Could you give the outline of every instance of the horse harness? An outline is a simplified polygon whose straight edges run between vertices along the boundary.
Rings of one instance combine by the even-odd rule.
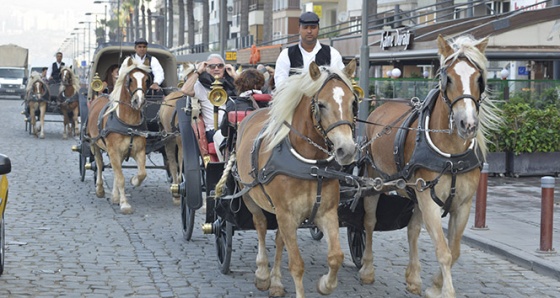
[[[434,89],[429,92],[421,108],[412,111],[404,121],[402,125],[402,129],[398,129],[395,138],[393,146],[395,163],[397,168],[397,173],[390,175],[379,170],[375,165],[373,160],[369,160],[373,168],[382,176],[385,181],[389,181],[403,178],[407,181],[417,169],[422,168],[440,173],[434,180],[428,182],[424,182],[420,191],[430,188],[432,200],[445,210],[441,217],[445,217],[448,213],[454,197],[456,193],[456,179],[458,174],[465,173],[482,166],[480,147],[475,144],[476,140],[473,140],[471,145],[465,152],[458,154],[443,154],[437,150],[432,143],[428,141],[427,135],[429,132],[428,125],[429,117],[434,107],[440,93],[440,89]],[[399,149],[404,148],[409,129],[415,120],[418,120],[418,128],[416,134],[416,143],[410,161],[405,164],[404,157],[404,150]],[[449,174],[452,176],[450,193],[445,202],[438,198],[435,192],[435,186],[439,181],[440,177],[445,174]],[[411,187],[407,186],[407,194],[416,202],[415,194]],[[444,97],[444,101],[451,107],[458,99],[452,102]],[[464,99],[468,95],[463,95],[459,97]]]
[[[324,179],[331,179],[342,180],[349,184],[356,185],[359,189],[361,178],[342,171],[342,167],[335,160],[331,151],[333,144],[327,135],[330,130],[342,125],[350,125],[354,133],[355,123],[345,120],[338,121],[332,124],[325,130],[321,124],[321,120],[317,97],[318,91],[311,101],[311,112],[315,129],[319,132],[328,148],[326,149],[315,143],[309,138],[303,135],[287,122],[283,122],[291,131],[315,147],[329,155],[327,159],[315,160],[307,159],[299,154],[293,147],[288,137],[273,148],[271,155],[263,168],[259,169],[258,161],[259,157],[258,154],[263,142],[262,134],[266,130],[267,126],[265,125],[254,140],[251,152],[251,170],[249,174],[254,178],[251,183],[242,183],[236,167],[233,174],[236,180],[245,187],[239,192],[230,196],[226,196],[222,199],[232,199],[240,197],[251,190],[255,186],[259,185],[271,206],[274,210],[275,207],[270,197],[265,190],[263,185],[269,183],[276,175],[280,174],[303,180],[317,180],[317,191],[315,203],[308,221],[313,222],[321,202],[322,196],[322,184]],[[331,74],[324,82],[319,90],[321,90],[330,79],[342,79],[336,74]],[[354,120],[356,119],[357,109],[357,100],[354,100],[353,108]],[[252,113],[247,118],[253,117],[256,114]],[[359,196],[360,190],[355,195]]]

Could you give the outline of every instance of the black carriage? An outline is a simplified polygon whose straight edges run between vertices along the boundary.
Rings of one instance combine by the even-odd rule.
[[[79,96],[80,119],[81,123],[80,128],[80,135],[78,144],[72,147],[72,150],[79,153],[79,166],[80,180],[84,182],[86,170],[90,169],[96,172],[97,170],[93,155],[90,149],[90,141],[85,132],[88,115],[88,104],[97,96],[102,95],[102,79],[109,67],[114,64],[120,65],[125,58],[135,53],[134,47],[134,43],[103,43],[96,49],[89,74],[89,82],[83,96]],[[147,168],[162,168],[168,170],[164,147],[166,141],[167,141],[173,136],[164,136],[160,133],[158,119],[158,111],[165,95],[172,91],[177,90],[178,81],[177,72],[177,62],[175,56],[166,48],[162,46],[151,43],[148,49],[148,54],[156,57],[162,66],[165,74],[165,79],[161,86],[163,92],[155,92],[149,91],[146,95],[147,103],[142,111],[147,121],[147,131],[139,132],[146,137],[146,154],[154,152],[160,152],[163,156],[164,166],[147,166]],[[110,167],[109,163],[103,167]],[[123,164],[123,168],[129,166]]]
[[[235,147],[236,127],[250,111],[243,109],[234,111],[225,111],[229,124],[225,150],[226,162],[202,162],[195,134],[191,132],[182,135],[190,135],[191,139],[183,138],[184,152],[185,160],[184,164],[186,181],[177,187],[182,199],[182,226],[185,239],[190,240],[194,224],[195,210],[201,207],[203,198],[206,198],[206,219],[202,229],[204,234],[214,234],[216,250],[220,271],[225,275],[229,272],[232,250],[232,240],[234,231],[255,230],[251,213],[247,208],[239,194],[239,189],[231,172],[228,178],[222,194],[216,197],[216,185],[222,176],[229,153]],[[336,170],[329,174],[341,180],[341,197],[338,209],[339,219],[339,226],[347,228],[347,236],[352,260],[357,267],[361,268],[361,261],[365,247],[365,233],[363,225],[364,208],[362,198],[369,192],[381,193],[378,207],[378,222],[375,227],[375,231],[386,231],[399,229],[406,226],[411,217],[414,205],[412,201],[397,195],[382,193],[381,188],[385,191],[396,186],[383,188],[383,181],[356,176],[363,173],[365,159],[361,159],[351,166],[340,171]],[[322,232],[311,222],[304,222],[299,227],[309,229],[312,238],[319,241],[323,236]],[[277,229],[276,216],[263,210],[266,216],[269,230]],[[192,108],[188,97],[185,110],[186,114],[179,119],[185,123],[190,123]],[[184,125],[187,129],[192,131],[189,125]]]

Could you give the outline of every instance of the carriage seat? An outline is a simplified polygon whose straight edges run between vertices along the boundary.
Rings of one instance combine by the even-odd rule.
[[[227,117],[228,117],[228,121],[230,126],[237,127],[237,126],[246,116],[250,114],[253,110],[243,110],[245,111],[240,110],[238,111],[229,111]]]
[[[252,96],[260,107],[266,107],[272,98],[272,95],[268,94],[252,94]]]

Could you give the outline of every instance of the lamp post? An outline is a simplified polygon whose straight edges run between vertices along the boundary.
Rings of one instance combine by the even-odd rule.
[[[86,16],[95,15],[95,30],[96,44],[97,42],[97,29],[101,27],[99,26],[98,25],[98,20],[97,16],[100,15],[101,15],[101,13],[97,13],[87,12],[85,14]],[[106,25],[107,20],[105,17],[104,23],[105,21],[103,32],[103,42],[106,42],[106,31],[107,23]]]
[[[107,34],[108,29],[107,20],[107,4],[111,4],[111,1],[104,1],[98,0],[93,2],[95,4],[104,4],[105,14],[105,28],[104,33],[105,31],[104,37],[104,41],[108,40],[106,37],[108,33]],[[120,7],[120,2],[119,5]]]
[[[87,53],[88,53],[87,58],[87,64],[91,63],[91,53],[90,55],[91,49],[91,29],[90,24],[93,22],[89,21],[81,21],[83,22],[79,22],[79,24],[86,24],[87,22],[88,28],[88,35],[87,42],[88,46]],[[85,42],[84,45],[84,51],[86,50],[85,47]],[[84,28],[84,33],[85,31],[85,26]],[[84,36],[85,38],[85,35]]]

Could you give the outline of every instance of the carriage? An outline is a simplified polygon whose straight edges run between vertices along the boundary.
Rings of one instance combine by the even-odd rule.
[[[103,93],[102,80],[110,66],[116,64],[124,68],[123,60],[135,53],[133,43],[106,43],[100,45],[95,52],[89,76],[90,81],[86,92],[87,96],[80,97],[80,116],[81,120],[80,135],[78,144],[72,147],[72,150],[79,153],[79,166],[80,180],[84,181],[87,169],[94,171],[94,183],[98,182],[98,174],[105,168],[114,168],[112,164],[102,164],[100,169],[91,149],[92,139],[88,134],[88,119],[91,115],[93,105],[96,99],[103,98],[109,100],[110,94]],[[178,82],[177,69],[177,62],[175,56],[164,47],[152,43],[148,50],[148,54],[158,59],[165,73],[165,79],[159,91],[147,90],[142,90],[142,96],[146,100],[141,109],[141,114],[144,120],[143,126],[125,124],[120,126],[118,120],[109,129],[120,134],[133,136],[139,136],[145,139],[145,154],[147,155],[153,152],[161,153],[163,157],[163,166],[156,165],[144,167],[148,168],[165,169],[170,176],[167,164],[167,158],[164,147],[175,135],[161,133],[158,118],[158,112],[165,95],[177,89]],[[90,128],[97,125],[98,119],[92,119],[89,124]],[[123,90],[129,87],[130,82],[123,82]],[[121,168],[128,168],[133,166],[123,164]],[[125,92],[134,93],[139,90],[133,90]],[[128,77],[127,73],[123,74]]]
[[[206,194],[206,222],[202,232],[215,235],[216,252],[221,273],[229,273],[234,231],[256,229],[259,240],[255,286],[260,290],[268,290],[270,296],[283,296],[285,292],[280,280],[280,264],[283,247],[288,250],[289,268],[295,283],[297,297],[303,296],[303,264],[293,230],[304,227],[317,231],[315,224],[327,236],[329,273],[321,277],[316,288],[322,294],[330,294],[336,286],[336,272],[342,260],[338,238],[338,227],[347,227],[351,257],[359,270],[361,280],[365,285],[375,281],[371,243],[373,231],[387,231],[407,227],[410,250],[406,276],[407,290],[416,294],[422,294],[417,242],[421,226],[425,225],[433,240],[441,270],[433,277],[433,285],[424,292],[428,297],[455,296],[450,269],[460,254],[460,240],[466,225],[473,195],[476,190],[486,147],[485,135],[499,120],[496,107],[485,95],[487,69],[484,54],[488,39],[476,40],[470,37],[459,37],[449,43],[441,36],[437,39],[441,63],[439,88],[435,88],[423,99],[389,101],[372,112],[367,120],[365,139],[360,145],[354,142],[349,128],[355,128],[348,113],[352,92],[349,83],[341,84],[342,76],[331,69],[326,75],[310,66],[309,74],[323,81],[317,85],[302,75],[289,82],[301,89],[316,88],[306,95],[295,92],[297,101],[290,101],[283,88],[276,94],[271,108],[266,111],[233,111],[231,127],[235,127],[236,136],[228,135],[228,143],[235,142],[225,162],[200,165],[200,156],[194,154],[190,184],[178,188],[186,200],[186,207],[182,211],[183,231],[190,240],[195,209],[201,207],[202,193]],[[275,266],[269,272],[264,233],[269,229],[277,229]],[[321,211],[321,206],[332,201],[332,190],[337,190],[339,197],[335,218],[332,209]],[[336,157],[339,166],[332,167],[308,156]],[[450,216],[448,242],[441,226],[442,213]],[[355,144],[359,152],[355,157],[344,144]],[[307,157],[292,158],[301,151],[312,150]],[[326,185],[328,179],[337,180],[338,186]],[[304,146],[294,150],[294,144]],[[333,93],[325,93],[330,87]],[[328,102],[332,97],[336,103]],[[310,162],[314,165],[301,165]]]

